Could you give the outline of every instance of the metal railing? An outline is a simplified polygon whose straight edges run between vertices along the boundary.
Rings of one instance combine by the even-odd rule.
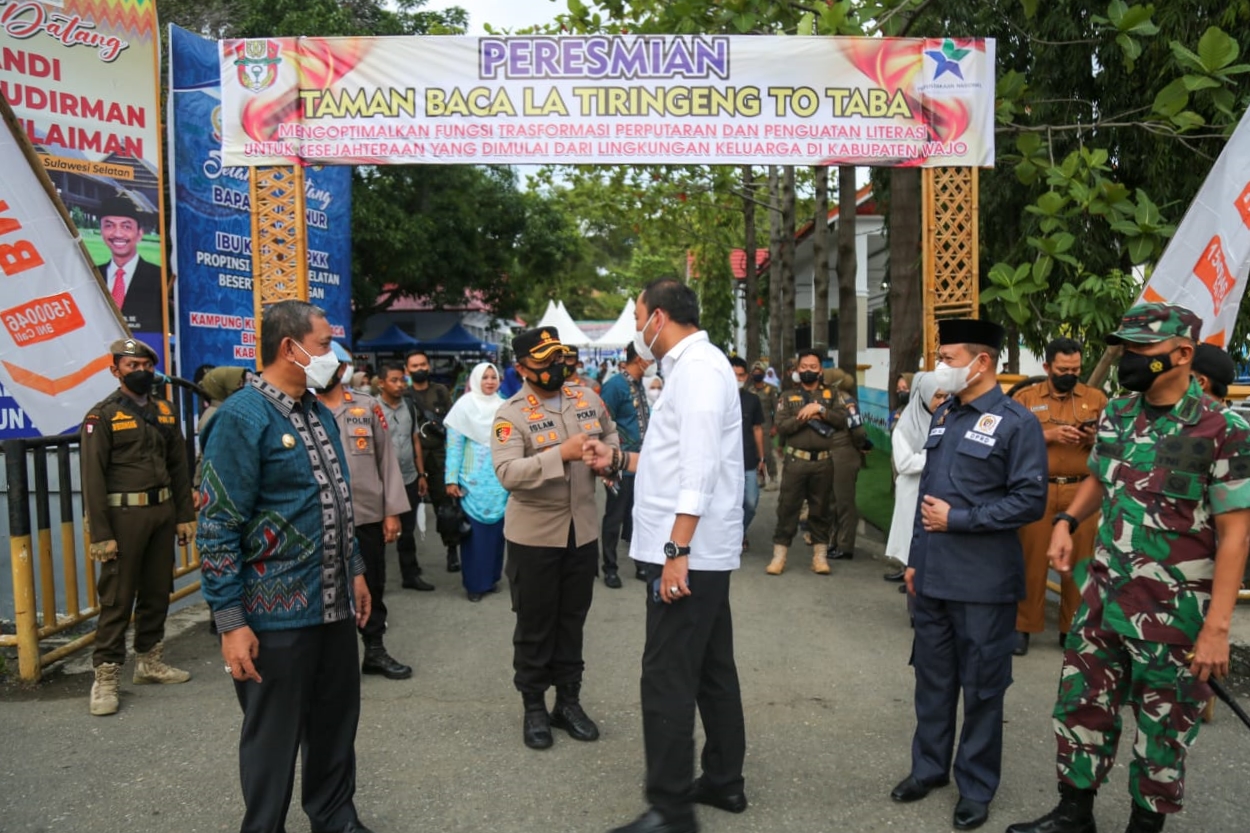
[[[18,675],[23,682],[39,681],[44,668],[94,643],[95,630],[45,651],[42,642],[77,628],[100,614],[95,568],[88,556],[90,539],[75,511],[72,459],[79,445],[78,434],[10,440],[3,442],[5,462],[14,606],[15,634],[0,634],[0,647],[16,647],[18,656]],[[173,403],[181,415],[188,465],[194,464],[197,400],[204,392],[187,380],[170,378]],[[193,543],[178,546],[174,575],[176,579],[199,570],[199,557]],[[172,592],[171,602],[199,592],[198,580]],[[51,476],[55,470],[57,483],[56,528],[53,524]],[[57,582],[58,564],[52,536],[59,536],[61,584]]]

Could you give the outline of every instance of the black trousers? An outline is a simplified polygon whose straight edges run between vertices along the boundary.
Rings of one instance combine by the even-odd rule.
[[[365,564],[365,581],[371,596],[371,608],[370,615],[364,626],[359,630],[366,643],[380,643],[385,632],[387,620],[387,609],[384,602],[384,593],[386,581],[385,541],[382,521],[373,523],[356,525],[355,530],[361,554]]]
[[[314,831],[340,830],[358,819],[353,802],[356,782],[354,745],[360,710],[360,673],[356,635],[351,620],[337,623],[290,630],[256,632],[260,645],[255,665],[263,682],[235,682],[235,691],[244,715],[239,747],[241,785],[246,810],[240,833],[283,833],[293,789],[296,759],[302,748],[302,805]]]
[[[100,564],[97,584],[100,607],[92,665],[97,666],[105,662],[123,664],[127,654],[125,637],[133,609],[135,624],[134,648],[137,653],[146,653],[162,641],[173,583],[174,545],[176,525],[174,503],[168,501],[155,506],[110,508],[106,510],[118,544],[118,556],[114,559]]]
[[[428,494],[427,502],[432,503],[437,511],[448,499],[445,489],[444,475],[446,453],[444,444],[433,448],[423,446],[423,456],[427,474]],[[444,544],[449,550],[458,545],[458,538],[453,540],[440,535]]]
[[[605,572],[615,572],[618,568],[618,543],[623,540],[628,544],[632,538],[632,511],[634,503],[634,492],[635,476],[621,476],[617,482],[618,493],[614,495],[609,489],[606,494],[605,512],[602,520],[600,545],[602,550],[602,561]]]
[[[541,693],[551,686],[581,681],[584,668],[583,651],[584,624],[592,602],[598,544],[594,541],[577,548],[571,523],[566,547],[537,547],[508,542],[505,572],[510,584],[512,608],[516,616],[514,635],[514,685],[521,693]]]
[[[911,662],[916,675],[915,702],[917,725],[912,744],[912,775],[929,784],[951,773],[957,710],[961,689],[963,697],[963,724],[952,769],[961,796],[986,804],[992,800],[1000,783],[1005,692],[1012,681],[1012,654],[1017,603],[987,604],[946,601],[918,594],[914,599],[914,642]]]
[[[739,681],[734,659],[732,617],[729,600],[730,575],[728,571],[689,571],[690,596],[668,605],[654,597],[652,586],[662,573],[660,565],[647,564],[646,640],[642,661],[641,691],[646,765],[646,796],[649,803],[669,819],[693,815],[689,794],[694,778],[694,721],[696,706],[707,738],[700,758],[705,782],[719,792],[742,792],[745,749],[745,729]]]
[[[410,506],[410,511],[400,514],[401,531],[397,543],[397,549],[400,568],[401,580],[408,583],[413,580],[422,573],[418,560],[415,536],[417,512],[420,507],[421,499],[418,493],[419,478],[404,486]]]

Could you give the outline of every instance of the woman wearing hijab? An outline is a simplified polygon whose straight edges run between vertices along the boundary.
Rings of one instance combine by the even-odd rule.
[[[781,386],[781,382],[774,368],[770,366],[766,371],[765,374],[764,382],[780,390]]]
[[[909,559],[909,552],[919,495],[919,484],[926,457],[924,445],[928,437],[935,399],[938,392],[936,376],[932,373],[919,372],[913,376],[909,401],[899,417],[891,436],[893,462],[896,473],[894,509],[885,554],[903,566],[898,571],[884,576],[888,581],[901,581]]]
[[[490,442],[496,413],[505,400],[499,395],[500,373],[492,363],[479,363],[471,372],[465,394],[454,404],[444,420],[446,431],[445,481],[448,495],[460,499],[462,508],[470,523],[471,531],[461,550],[462,579],[469,601],[478,602],[486,592],[494,592],[501,576],[504,552],[503,517],[508,494],[495,477]]]

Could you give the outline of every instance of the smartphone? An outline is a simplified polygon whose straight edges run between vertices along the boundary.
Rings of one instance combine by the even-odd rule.
[[[1093,430],[1097,425],[1099,421],[1098,418],[1088,420],[1084,421],[1079,424],[1079,428],[1083,431]]]

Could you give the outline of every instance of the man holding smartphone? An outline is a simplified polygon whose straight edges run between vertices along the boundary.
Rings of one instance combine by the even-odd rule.
[[[1039,520],[1022,528],[1020,534],[1025,566],[1026,597],[1018,604],[1016,656],[1024,656],[1028,651],[1031,634],[1043,632],[1045,624],[1045,603],[1049,565],[1047,554],[1055,514],[1070,504],[1080,483],[1089,476],[1087,458],[1095,437],[1095,425],[1108,400],[1102,392],[1079,382],[1082,363],[1082,344],[1072,338],[1058,338],[1047,344],[1043,367],[1047,375],[1046,381],[1019,390],[1014,398],[1040,420],[1046,442],[1049,472],[1049,484],[1046,514]],[[1061,603],[1058,622],[1061,646],[1080,600],[1079,589],[1069,573],[1061,576]],[[1075,559],[1082,560],[1092,557],[1097,522],[1097,517],[1076,532],[1073,538]]]

